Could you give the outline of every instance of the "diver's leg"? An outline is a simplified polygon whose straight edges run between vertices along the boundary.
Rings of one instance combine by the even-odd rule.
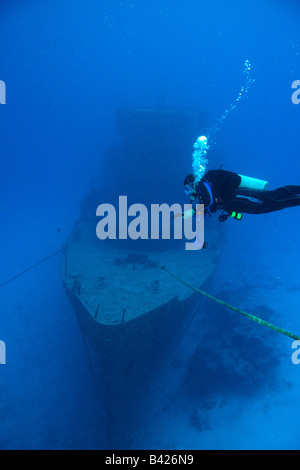
[[[299,206],[300,204],[300,186],[294,185],[288,185],[290,186],[285,186],[277,189],[273,191],[274,196],[273,197],[273,203],[278,206],[279,209],[283,209],[285,208]]]
[[[272,212],[284,209],[290,207],[300,206],[300,186],[292,185],[275,189],[277,190],[265,191],[240,190],[235,193],[235,197],[231,200],[227,202],[230,210],[243,213],[256,214],[260,214]]]
[[[300,206],[300,186],[291,185],[278,188],[278,189],[266,192],[263,202],[258,206],[256,211],[251,213],[256,213],[258,214],[272,212],[281,210],[287,208],[293,207]]]
[[[266,202],[267,203],[269,199],[267,192],[268,191],[239,190],[234,192],[234,197],[226,202],[225,210],[229,213],[233,211],[242,213],[257,214],[261,213],[268,212],[268,209],[264,208]]]
[[[281,187],[275,190],[274,193],[276,193],[277,198],[281,200],[285,200],[296,197],[300,197],[300,186],[298,185],[286,185],[288,186]]]

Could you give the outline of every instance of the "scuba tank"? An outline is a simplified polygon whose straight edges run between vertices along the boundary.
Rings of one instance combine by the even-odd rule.
[[[239,188],[243,189],[258,190],[266,191],[269,187],[269,183],[266,181],[246,176],[242,175],[238,175],[241,177],[241,182],[239,186]]]

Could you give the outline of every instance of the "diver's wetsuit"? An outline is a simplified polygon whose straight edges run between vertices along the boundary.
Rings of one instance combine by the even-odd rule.
[[[300,205],[300,186],[296,185],[292,185],[281,187],[277,189],[269,191],[246,189],[240,189],[241,178],[238,174],[223,170],[209,170],[200,181],[209,183],[211,188],[213,199],[209,208],[210,213],[219,210],[223,210],[229,214],[233,212],[255,214],[262,214]]]

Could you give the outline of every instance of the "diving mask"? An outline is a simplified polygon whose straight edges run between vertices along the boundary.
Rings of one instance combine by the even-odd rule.
[[[193,185],[187,184],[186,186],[185,184],[184,190],[186,195],[191,196],[195,193],[195,189]]]

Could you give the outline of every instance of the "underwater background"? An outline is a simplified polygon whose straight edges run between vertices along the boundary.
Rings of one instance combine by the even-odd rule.
[[[50,2],[2,0],[0,6],[0,79],[6,83],[6,104],[0,107],[0,215],[1,221],[0,244],[0,339],[6,343],[7,365],[0,365],[0,449],[106,449],[105,413],[84,347],[75,314],[66,297],[60,277],[59,257],[54,257],[6,285],[6,281],[62,247],[80,213],[80,205],[89,190],[90,181],[105,171],[102,154],[120,140],[115,127],[115,113],[118,108],[142,108],[193,109],[205,115],[205,128],[198,129],[201,135],[235,102],[242,85],[245,59],[251,62],[251,76],[255,81],[244,98],[237,103],[237,109],[228,115],[214,136],[214,143],[207,155],[209,169],[218,167],[270,181],[270,189],[289,184],[300,184],[299,143],[300,107],[292,103],[292,82],[300,79],[299,6],[296,1],[262,0],[199,1],[195,0],[108,1],[54,0]],[[300,366],[292,362],[292,341],[206,301],[201,307],[201,314],[187,335],[166,377],[155,391],[133,439],[132,449],[299,449],[300,389]],[[300,334],[299,207],[260,216],[244,216],[242,223],[230,219],[225,225],[221,260],[209,288],[211,294],[295,333]],[[183,155],[182,178],[174,181],[165,176],[165,184],[181,192],[186,168],[192,168],[193,140],[190,154]],[[194,347],[192,356],[182,365],[181,359],[193,342]],[[106,180],[103,185],[118,195],[118,189]],[[206,334],[201,336],[201,318],[205,318]]]

